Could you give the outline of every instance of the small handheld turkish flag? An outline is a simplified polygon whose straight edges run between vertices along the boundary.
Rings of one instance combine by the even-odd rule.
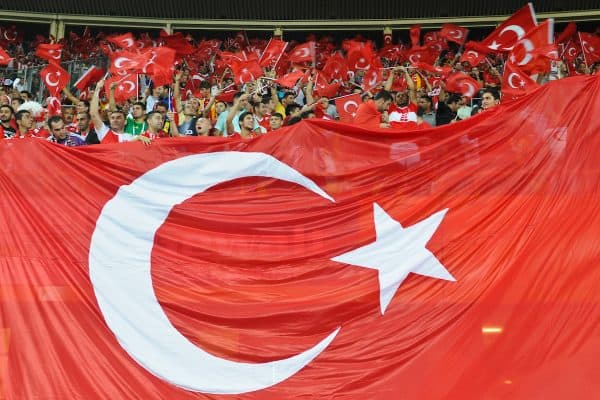
[[[297,63],[312,62],[315,58],[315,53],[316,49],[314,41],[311,41],[298,45],[290,52],[288,57],[291,62]]]
[[[259,60],[259,65],[262,67],[273,67],[277,62],[280,58],[284,52],[287,46],[288,42],[276,39],[271,39],[264,50]]]
[[[59,64],[62,56],[62,52],[63,44],[44,44],[42,43],[37,46],[35,54],[36,56],[44,59],[53,64]]]
[[[454,42],[459,44],[463,44],[466,40],[469,30],[461,26],[456,25],[447,23],[447,24],[442,25],[442,29],[440,31],[440,36],[445,38],[446,40]]]
[[[87,88],[92,84],[100,80],[105,74],[105,70],[92,65],[77,81],[74,85],[74,87],[83,92]]]
[[[482,84],[468,75],[463,73],[455,73],[449,76],[446,81],[446,90],[449,92],[462,94],[464,96],[471,98],[482,88]]]
[[[0,48],[0,65],[8,65],[13,58],[1,47]]]
[[[579,32],[579,39],[586,64],[590,65],[595,62],[600,61],[600,36],[584,32]]]
[[[356,93],[355,94],[344,96],[338,97],[335,101],[335,105],[339,116],[341,121],[349,123],[352,123],[353,120],[359,105],[362,101],[361,100],[360,94]]]
[[[57,64],[49,63],[45,68],[40,71],[40,76],[51,96],[52,97],[59,97],[60,93],[65,86],[70,82],[70,77],[69,73]]]
[[[511,50],[517,42],[524,37],[526,33],[532,29],[537,25],[537,21],[532,3],[529,3],[519,10],[500,25],[489,35],[481,43],[489,49],[489,51],[498,52],[507,52]]]
[[[512,98],[516,98],[540,86],[525,72],[516,65],[509,63],[505,65],[502,83],[502,91],[503,95]]]
[[[114,44],[118,47],[125,49],[135,48],[136,43],[133,33],[129,32],[121,35],[116,35],[107,37],[107,41]]]

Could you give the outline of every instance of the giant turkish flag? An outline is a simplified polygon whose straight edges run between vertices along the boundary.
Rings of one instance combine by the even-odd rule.
[[[0,142],[0,397],[8,399],[542,399],[589,398],[600,392],[598,369],[600,290],[600,194],[598,162],[600,119],[582,117],[600,111],[600,78],[593,76],[554,81],[530,94],[463,121],[433,129],[412,131],[374,130],[323,120],[305,121],[251,140],[211,137],[163,139],[145,147],[139,142],[71,149],[36,139],[8,140]]]

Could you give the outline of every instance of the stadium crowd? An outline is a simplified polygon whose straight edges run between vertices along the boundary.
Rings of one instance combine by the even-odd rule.
[[[393,44],[389,35],[378,49],[374,42],[357,37],[336,44],[331,38],[310,37],[303,43],[286,42],[277,37],[267,40],[250,39],[242,32],[227,40],[207,39],[200,41],[180,33],[170,35],[163,31],[158,39],[145,34],[136,37],[132,33],[91,35],[87,29],[81,37],[74,33],[59,41],[39,36],[28,44],[21,40],[17,28],[5,28],[0,43],[0,63],[13,70],[27,68],[42,61],[49,62],[36,79],[44,83],[44,102],[37,102],[31,91],[31,82],[3,77],[0,89],[0,139],[39,138],[69,146],[137,141],[147,145],[160,138],[195,136],[224,136],[254,138],[310,118],[338,120],[372,128],[421,129],[453,123],[492,108],[503,100],[520,96],[549,81],[581,74],[596,74],[600,68],[600,35],[578,31],[573,23],[549,42],[540,39],[554,31],[550,21],[538,24],[520,10],[508,19],[514,24],[514,17],[527,33],[522,37],[501,33],[502,25],[480,41],[467,41],[468,29],[447,23],[440,30],[423,33],[417,25],[410,30],[411,44]],[[86,62],[104,56],[104,65],[92,65],[72,87],[71,78],[59,63],[71,60]],[[523,45],[524,39],[533,44],[533,48]]]

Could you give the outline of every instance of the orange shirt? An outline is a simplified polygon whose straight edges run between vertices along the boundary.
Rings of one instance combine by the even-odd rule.
[[[372,127],[380,127],[382,113],[377,110],[375,104],[373,100],[369,100],[368,102],[360,104],[356,110],[356,114],[354,118],[354,123],[357,125]]]

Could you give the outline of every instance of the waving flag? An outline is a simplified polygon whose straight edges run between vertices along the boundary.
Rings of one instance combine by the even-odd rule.
[[[519,10],[500,25],[489,35],[483,40],[482,44],[487,47],[489,51],[498,52],[509,52],[519,40],[523,38],[528,31],[534,28],[537,24],[536,18],[532,3],[529,3]]]
[[[259,62],[260,66],[265,67],[273,67],[281,57],[285,50],[287,46],[288,42],[276,39],[271,39],[262,53],[261,57],[259,58]]]
[[[49,92],[51,97],[59,97],[61,90],[67,86],[70,80],[70,76],[68,72],[58,65],[53,63],[49,63],[45,68],[40,71],[40,76],[42,80]]]
[[[0,230],[4,238],[0,254],[0,348],[2,395],[8,399],[297,400],[306,399],[587,399],[600,392],[596,354],[600,343],[597,319],[600,297],[597,266],[600,255],[600,193],[597,156],[600,146],[600,119],[582,117],[598,113],[600,82],[595,76],[554,81],[530,95],[499,106],[470,119],[431,130],[407,131],[374,131],[347,124],[322,120],[306,121],[254,139],[207,137],[158,141],[149,146],[129,143],[69,149],[41,140],[0,141],[0,193]],[[65,210],[65,203],[86,205]]]
[[[475,94],[482,88],[482,84],[473,78],[468,75],[463,73],[457,72],[449,76],[446,81],[446,88],[448,92],[459,93],[470,98],[474,97]]]
[[[600,61],[600,37],[592,34],[583,32],[578,32],[581,47],[586,63],[589,64]]]
[[[62,54],[63,44],[46,44],[42,43],[37,46],[35,54],[36,56],[44,59],[53,64],[59,64],[61,60]]]
[[[540,86],[534,80],[518,66],[508,62],[505,66],[502,84],[502,91],[503,97],[510,98],[518,97]]]
[[[136,47],[136,42],[135,38],[131,32],[120,35],[116,35],[107,37],[107,41],[123,49],[127,49]]]
[[[310,41],[305,43],[297,45],[294,49],[290,52],[288,57],[291,62],[297,63],[312,62],[315,58],[315,41]]]
[[[443,25],[440,31],[439,35],[449,41],[451,41],[459,44],[463,44],[466,40],[469,30],[466,28],[453,24],[448,23]]]
[[[1,47],[0,48],[0,65],[8,65],[13,58]]]

